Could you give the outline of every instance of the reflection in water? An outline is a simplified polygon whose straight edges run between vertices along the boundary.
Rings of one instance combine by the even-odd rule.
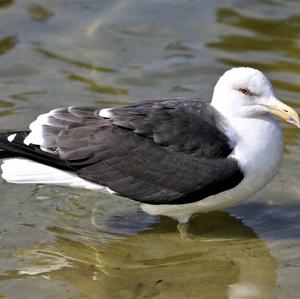
[[[95,80],[78,75],[74,73],[63,72],[67,75],[67,78],[72,81],[76,81],[84,83],[87,85],[88,89],[94,92],[106,94],[111,95],[127,95],[128,93],[127,89],[115,87],[99,85]]]
[[[10,107],[14,106],[14,104],[6,101],[0,100],[0,108],[5,107]]]
[[[193,49],[192,49],[186,44],[181,41],[174,41],[176,42],[172,42],[165,47],[166,51],[170,52],[170,54],[166,55],[166,59],[169,59],[175,57],[182,57],[187,59],[191,59],[194,58]]]
[[[107,72],[111,73],[115,72],[115,70],[111,68],[99,66],[91,64],[86,63],[84,62],[69,58],[64,56],[50,51],[45,49],[39,48],[35,48],[34,50],[39,53],[46,57],[46,58],[55,60],[73,65],[77,67],[86,69],[92,71],[103,72]]]
[[[19,100],[18,101],[20,100],[23,101],[27,100],[31,97],[35,95],[42,95],[46,92],[42,91],[26,91],[28,92],[17,93],[19,94],[14,94],[10,95],[10,99],[11,98],[15,100]]]
[[[68,286],[69,290],[80,294],[79,298],[221,298],[274,298],[277,264],[263,241],[259,240],[254,232],[240,221],[224,212],[214,212],[206,214],[201,214],[193,219],[190,230],[192,238],[187,240],[182,240],[176,230],[176,223],[167,218],[162,218],[160,222],[155,224],[152,231],[143,231],[136,235],[109,242],[90,243],[81,236],[81,241],[72,240],[56,230],[56,245],[44,245],[20,251],[17,270],[5,274],[0,280],[18,279],[23,280],[31,276],[40,277],[46,286],[50,280],[59,281],[63,284]],[[61,298],[54,295],[52,298]]]
[[[217,20],[220,24],[233,26],[239,29],[243,29],[252,35],[243,33],[239,34],[228,34],[220,37],[220,41],[207,43],[207,47],[216,48],[228,52],[248,53],[252,51],[258,52],[277,53],[282,55],[281,59],[274,61],[267,59],[267,61],[256,60],[251,63],[248,56],[244,56],[244,60],[225,58],[219,58],[220,61],[228,65],[236,66],[245,65],[261,69],[263,71],[270,71],[275,70],[288,72],[300,73],[300,65],[296,62],[291,62],[291,58],[300,58],[300,50],[298,40],[300,37],[300,16],[292,16],[285,19],[275,19],[252,17],[246,16],[233,9],[226,8],[222,8],[217,10]],[[291,84],[275,81],[275,86],[288,90],[298,92],[300,91],[299,85]],[[282,58],[287,57],[290,60],[284,61]]]
[[[6,109],[4,108],[14,107],[14,104],[13,103],[1,100],[0,101],[0,117],[14,114],[15,113],[14,109],[10,108],[12,109]],[[3,109],[5,110],[2,110]]]
[[[0,10],[6,8],[7,8],[13,4],[14,2],[14,0],[1,0],[0,3]]]
[[[3,55],[10,51],[10,50],[14,48],[17,43],[17,38],[14,36],[7,36],[5,37],[0,39],[0,55]]]
[[[30,5],[28,8],[28,12],[33,20],[41,22],[47,22],[50,18],[54,16],[54,13],[48,9],[40,5]]]
[[[249,31],[254,34],[252,36],[247,35],[235,34],[223,36],[220,42],[216,42],[208,43],[208,46],[219,48],[226,51],[244,52],[247,51],[268,51],[284,53],[290,57],[300,58],[300,50],[297,46],[296,38],[299,38],[300,22],[300,17],[296,16],[290,17],[285,20],[248,17],[241,14],[233,9],[223,8],[217,11],[217,22],[224,24],[234,26],[240,29],[244,29]],[[282,43],[284,43],[284,47],[282,47]]]

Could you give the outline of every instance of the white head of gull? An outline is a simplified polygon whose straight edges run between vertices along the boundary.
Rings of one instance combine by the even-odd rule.
[[[222,114],[227,117],[257,118],[266,116],[273,117],[268,113],[272,113],[281,117],[288,122],[297,126],[299,126],[299,121],[298,114],[292,109],[277,99],[272,85],[262,72],[253,68],[245,67],[239,67],[227,71],[220,78],[215,86],[211,104]]]
[[[219,79],[215,87],[211,104],[192,99],[164,99],[156,101],[145,101],[118,108],[101,109],[97,107],[68,107],[56,109],[40,116],[30,126],[30,131],[0,133],[0,158],[6,158],[1,167],[3,171],[2,178],[13,183],[46,183],[91,189],[102,189],[140,202],[143,210],[152,215],[164,215],[177,219],[179,223],[187,223],[193,213],[206,212],[227,207],[252,196],[266,185],[278,171],[283,153],[283,140],[281,127],[274,115],[299,128],[298,114],[291,108],[277,99],[271,84],[264,74],[253,68],[241,67],[229,70]]]

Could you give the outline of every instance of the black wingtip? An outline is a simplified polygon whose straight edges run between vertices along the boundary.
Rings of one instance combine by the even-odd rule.
[[[8,139],[8,137],[14,134],[16,134],[14,138],[14,141],[19,141],[23,142],[23,141],[29,133],[29,131],[12,131],[8,132],[4,132],[0,133],[0,159],[10,158],[18,156],[16,153],[10,150],[10,145],[9,147],[10,142]]]

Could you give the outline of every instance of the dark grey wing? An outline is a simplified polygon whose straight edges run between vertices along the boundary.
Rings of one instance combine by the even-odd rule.
[[[109,109],[109,117],[115,125],[132,130],[139,135],[151,138],[157,144],[167,146],[169,150],[195,154],[198,156],[211,158],[226,157],[231,153],[232,149],[231,143],[226,135],[222,131],[224,119],[210,104],[197,100],[175,99],[166,99],[164,100],[138,103],[127,107]]]
[[[179,204],[197,201],[206,197],[234,187],[242,180],[244,176],[236,161],[228,156],[232,150],[230,142],[221,129],[222,119],[214,109],[208,104],[193,100],[162,100],[154,102],[146,102],[122,108],[111,109],[105,118],[99,116],[100,109],[89,107],[73,107],[57,109],[51,112],[46,123],[42,127],[43,143],[39,145],[49,155],[53,154],[54,167],[57,160],[64,163],[65,167],[75,172],[80,177],[107,187],[123,196],[131,198],[141,202],[153,204]],[[37,155],[42,155],[39,150]]]

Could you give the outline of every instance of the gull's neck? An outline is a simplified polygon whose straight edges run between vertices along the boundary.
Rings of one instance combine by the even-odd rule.
[[[272,179],[279,169],[283,153],[283,141],[282,130],[277,120],[270,115],[267,114],[256,118],[250,117],[227,117],[225,116],[231,128],[235,132],[236,144],[232,153],[231,156],[237,160],[251,180],[251,185],[258,185],[262,188]]]
[[[217,107],[213,107],[226,119],[225,132],[230,139],[235,145],[231,156],[237,160],[244,171],[249,174],[252,180],[255,181],[255,185],[261,185],[261,188],[267,184],[278,171],[282,159],[283,151],[283,141],[282,130],[278,121],[269,114],[261,115],[254,117],[232,115],[226,111],[222,113]]]

